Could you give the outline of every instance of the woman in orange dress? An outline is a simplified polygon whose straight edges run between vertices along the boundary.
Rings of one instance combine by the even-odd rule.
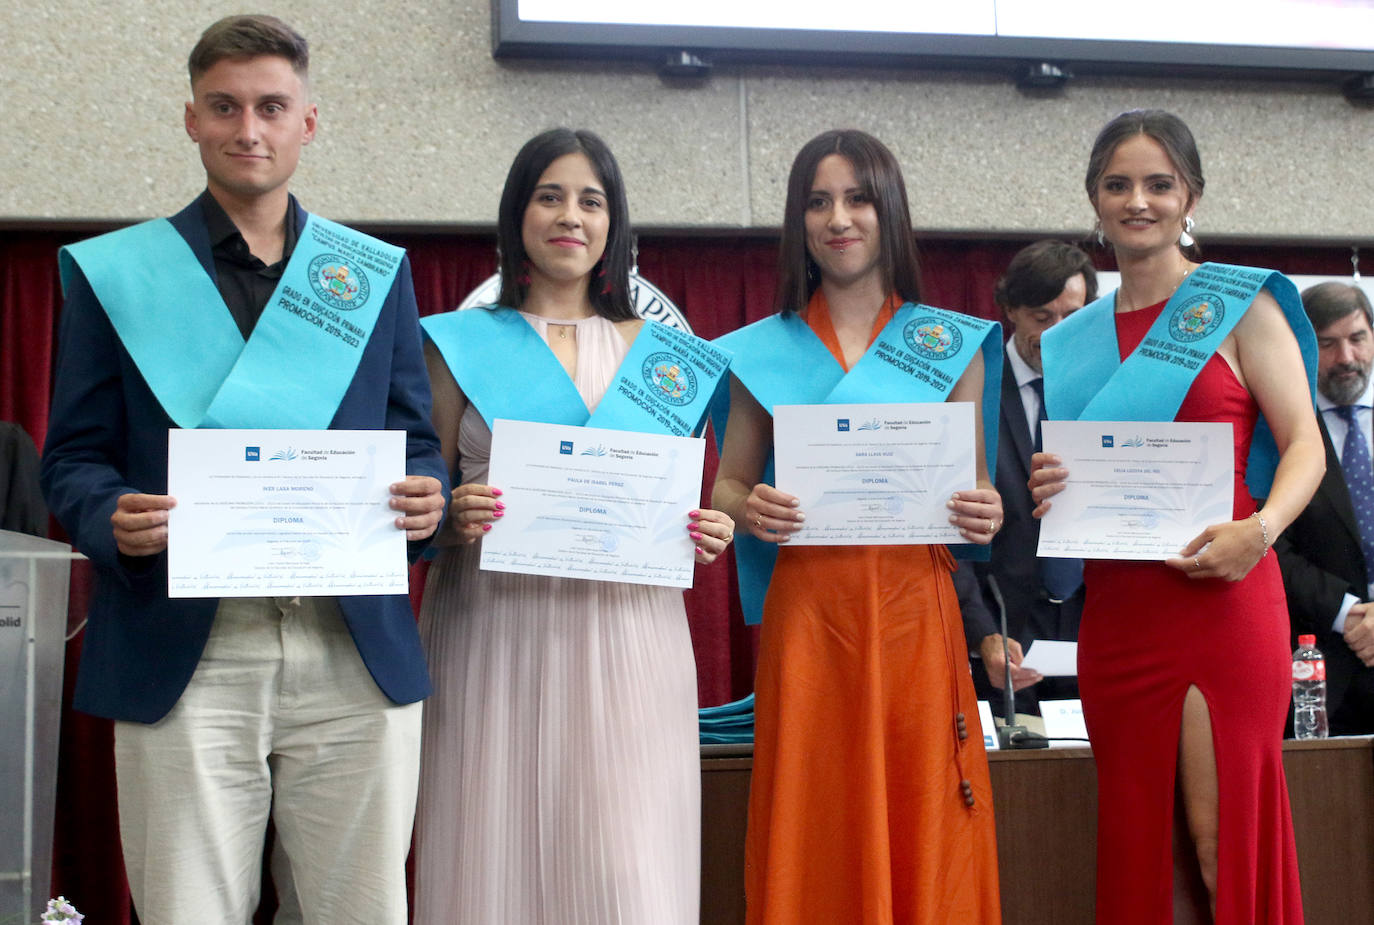
[[[753,394],[749,373],[731,382],[731,408],[713,502],[758,540],[778,545],[778,559],[767,591],[756,685],[756,735],[746,851],[746,890],[750,925],[999,923],[994,825],[988,770],[951,572],[954,562],[945,546],[788,546],[806,522],[797,499],[765,482],[772,443],[772,395]],[[815,352],[778,357],[795,378],[846,377],[892,320],[939,311],[905,304],[919,301],[919,274],[904,185],[895,158],[879,141],[858,131],[832,131],[808,142],[793,163],[784,220],[777,315],[758,324],[791,331]],[[1002,522],[1001,502],[986,473],[979,409],[978,488],[953,494],[949,519],[967,541],[986,545]],[[980,409],[987,363],[975,353],[948,393],[948,401],[972,401]],[[884,393],[845,400],[904,401]],[[737,350],[736,367],[762,361]],[[947,312],[941,317],[986,324]],[[926,327],[938,339],[950,332]]]

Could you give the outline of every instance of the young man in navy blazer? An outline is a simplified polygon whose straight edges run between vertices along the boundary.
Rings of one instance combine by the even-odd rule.
[[[228,327],[226,312],[246,342],[281,301],[277,289],[294,252],[308,253],[307,214],[286,189],[302,151],[317,129],[317,111],[309,96],[307,44],[299,34],[272,16],[238,16],[219,21],[205,32],[189,58],[193,100],[185,105],[185,126],[207,169],[207,190],[169,222],[186,245],[149,252],[127,228],[99,261],[75,245],[67,268],[58,368],[42,476],[48,505],[97,570],[75,698],[78,710],[114,719],[121,834],[134,903],[144,925],[198,921],[247,923],[256,905],[265,824],[272,813],[307,922],[405,925],[405,864],[413,818],[420,746],[420,702],[431,688],[407,596],[169,599],[166,522],[176,500],[166,495],[168,432],[179,397],[166,381],[203,385],[197,345],[157,333],[197,310]],[[406,478],[392,485],[390,504],[415,556],[440,524],[447,496],[446,474],[429,420],[430,400],[409,265],[403,258],[372,298],[383,300],[371,330],[339,376],[339,394],[321,395],[290,368],[327,362],[308,333],[280,345],[282,382],[253,378],[262,419],[233,425],[274,427],[280,409],[318,404],[331,429],[386,429],[406,431]],[[156,293],[159,273],[188,269],[215,284],[198,306],[192,293]],[[159,322],[136,336],[120,319],[149,313]],[[367,247],[384,245],[343,229]]]

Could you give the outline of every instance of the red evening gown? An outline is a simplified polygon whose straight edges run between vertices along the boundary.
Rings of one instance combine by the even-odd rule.
[[[1301,895],[1281,749],[1291,679],[1287,606],[1275,556],[1267,553],[1243,581],[1195,580],[1158,562],[1090,561],[1084,570],[1087,595],[1079,648],[1080,690],[1098,773],[1097,922],[1106,925],[1155,925],[1172,922],[1172,827],[1181,708],[1189,685],[1198,686],[1210,709],[1219,785],[1219,847],[1216,924],[1302,923]],[[1176,415],[1177,421],[1233,423],[1235,453],[1234,518],[1246,518],[1257,509],[1243,478],[1258,407],[1223,358],[1215,354],[1198,375]],[[1122,357],[1135,348],[1157,316],[1163,304],[1115,316]]]

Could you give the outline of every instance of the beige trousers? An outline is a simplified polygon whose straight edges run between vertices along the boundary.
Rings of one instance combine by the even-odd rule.
[[[134,903],[143,925],[185,925],[189,922],[248,925],[258,902],[265,825],[272,814],[307,925],[406,925],[405,861],[409,850],[418,780],[421,704],[396,706],[381,693],[363,663],[333,598],[222,600],[197,670],[174,709],[157,724],[115,723],[115,744],[121,839]]]

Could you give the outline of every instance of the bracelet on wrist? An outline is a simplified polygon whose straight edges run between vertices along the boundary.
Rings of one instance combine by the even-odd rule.
[[[1260,513],[1257,511],[1250,516],[1258,521],[1262,534],[1263,550],[1261,554],[1261,558],[1267,553],[1271,545],[1266,522]]]

